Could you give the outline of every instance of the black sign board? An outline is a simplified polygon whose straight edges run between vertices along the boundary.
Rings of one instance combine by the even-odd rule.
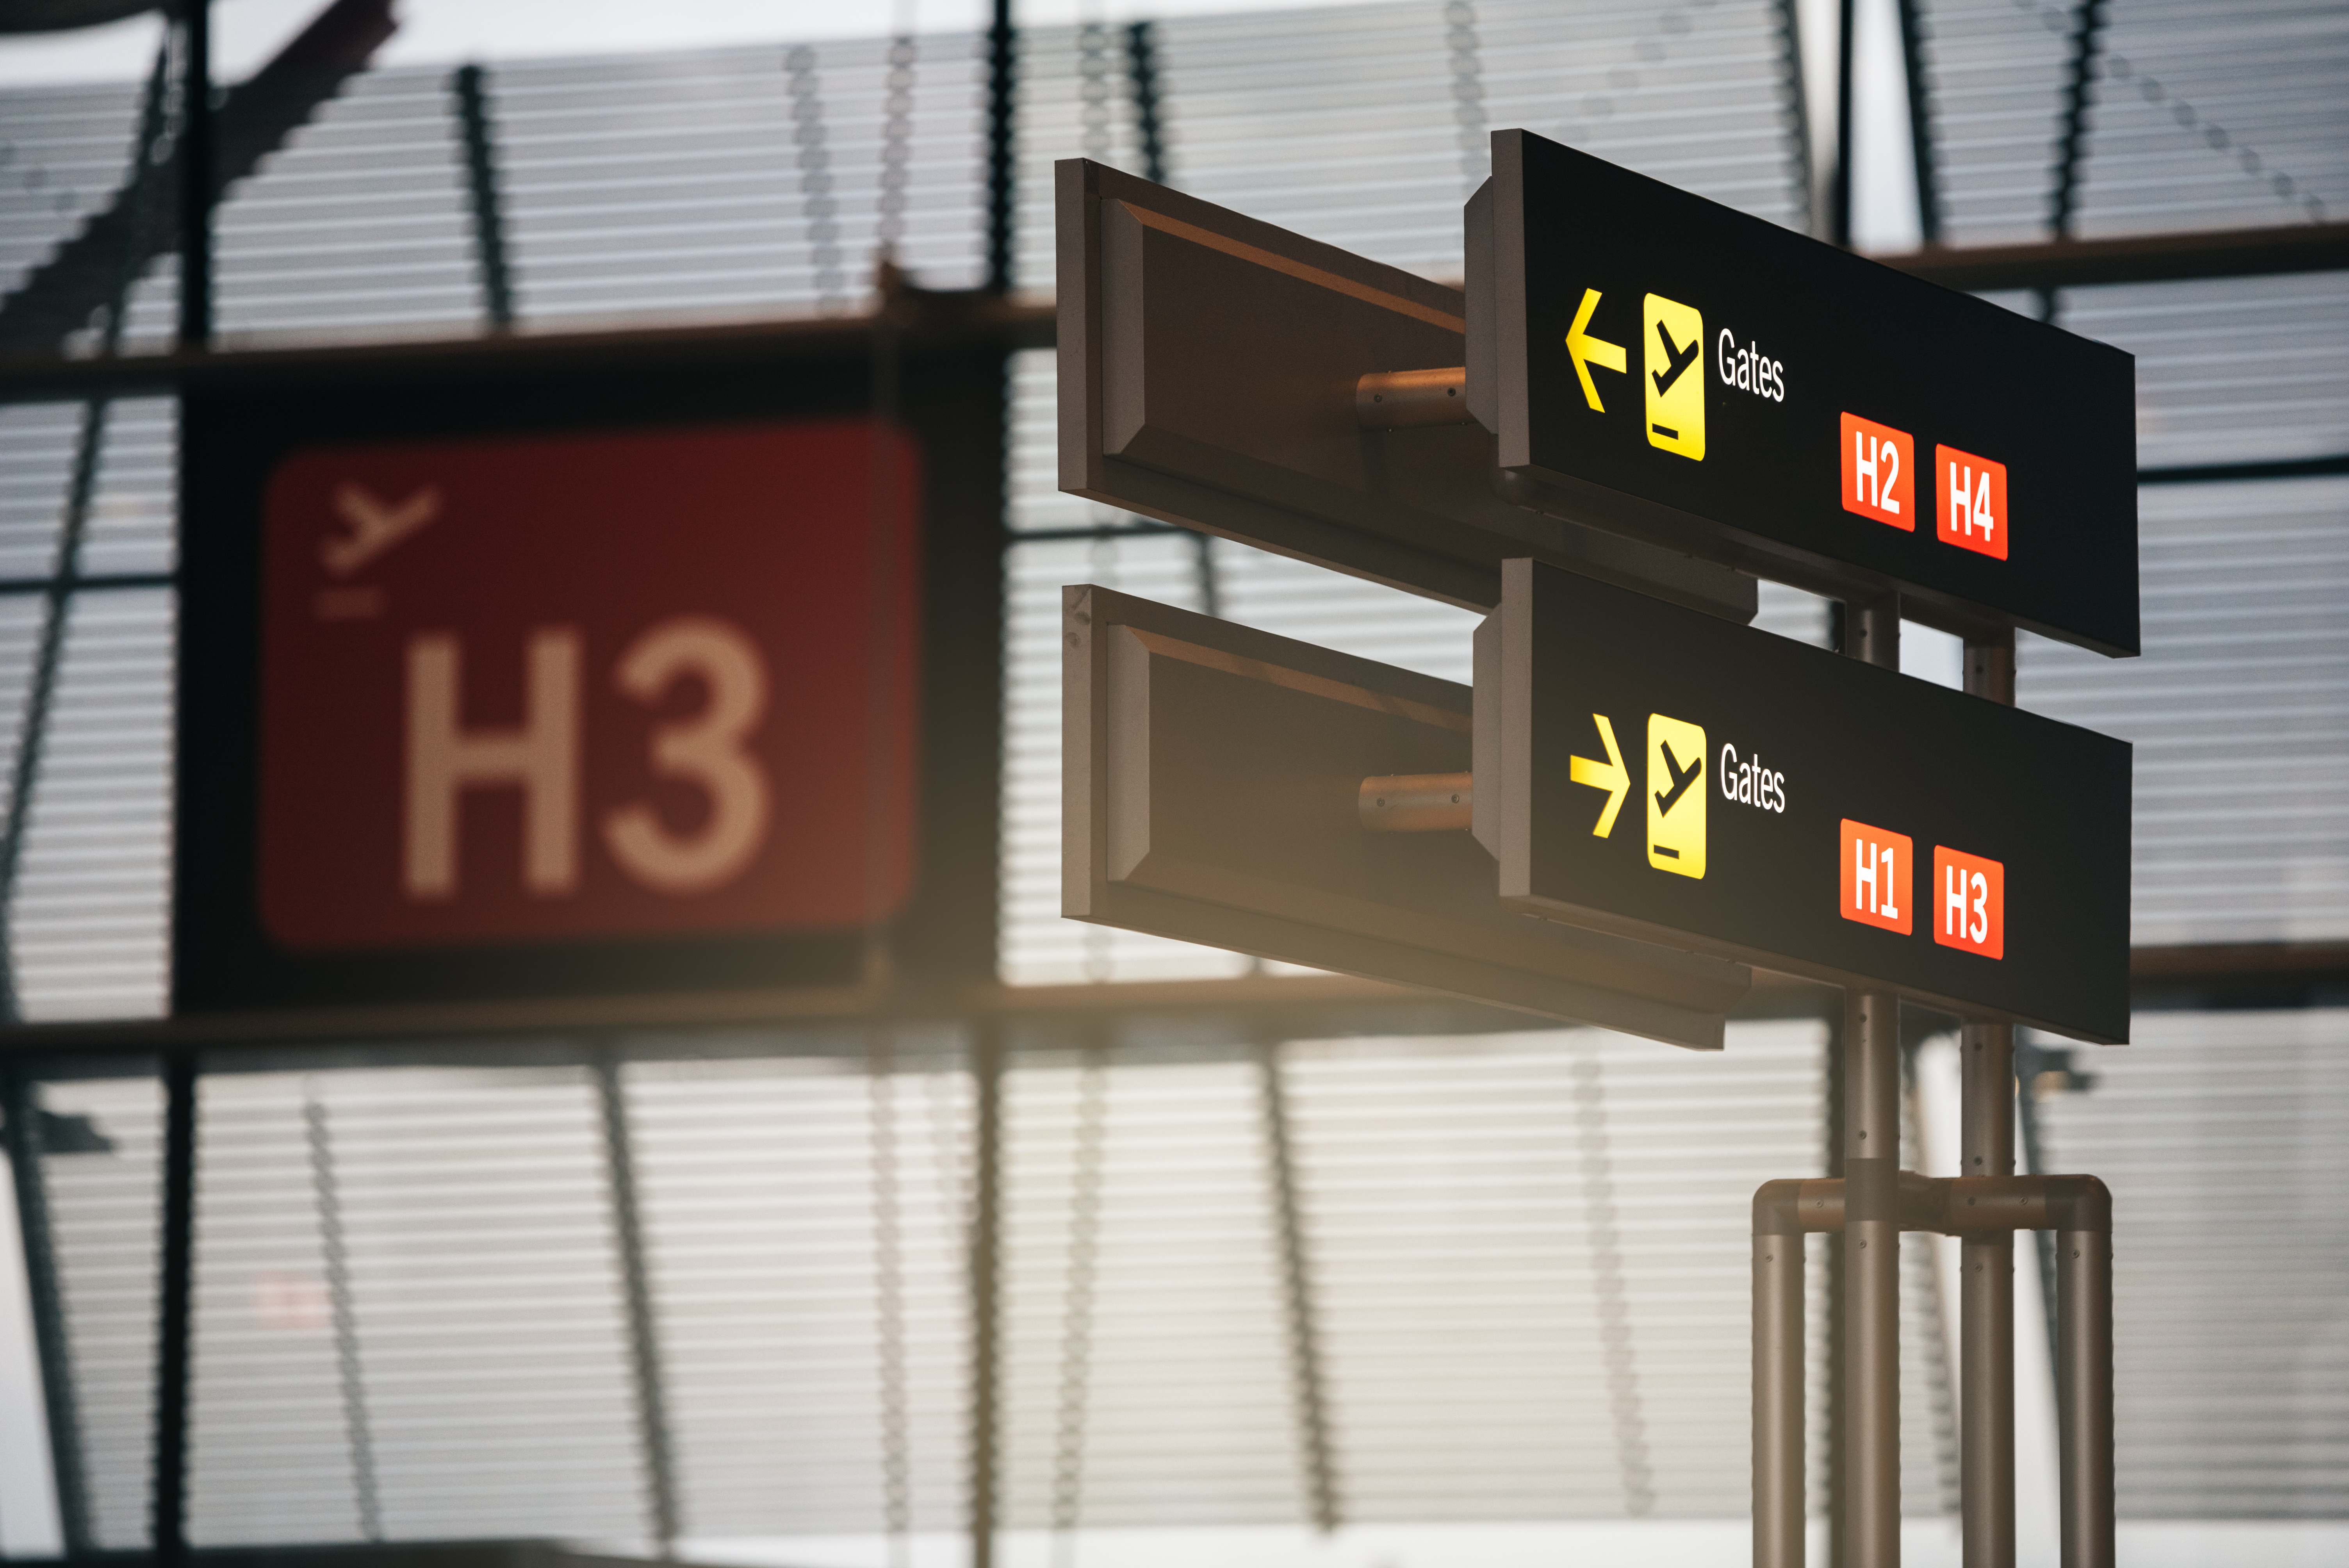
[[[1063,912],[1068,917],[1414,985],[1698,1048],[1721,1048],[1724,1014],[1747,993],[1746,965],[1523,917],[1495,902],[1493,861],[1464,831],[1366,832],[1360,808],[1366,778],[1464,772],[1471,761],[1472,691],[1458,685],[1093,586],[1064,589]]]
[[[1498,436],[1498,464],[1558,515],[1643,536],[1838,596],[1894,590],[1911,601],[1909,614],[1961,632],[2008,623],[2116,655],[2138,652],[2133,360],[2129,355],[1859,257],[1520,130],[1495,133],[1492,178],[1468,206],[1467,363],[1471,409]]]
[[[1067,492],[1480,610],[1497,602],[1499,562],[1520,555],[1544,560],[1746,621],[1754,614],[1754,582],[1722,565],[1551,516],[1495,493],[1493,436],[1472,422],[1385,431],[1364,430],[1356,411],[1357,382],[1366,374],[1461,366],[1466,303],[1459,291],[1083,159],[1056,164],[1060,485]]]
[[[1886,986],[1929,1004],[2109,1044],[2127,1038],[2130,748],[2126,743],[1525,560],[1506,564],[1502,608],[1478,633],[1475,830],[1498,860],[1504,902],[1590,928],[1683,945],[1847,986]]]

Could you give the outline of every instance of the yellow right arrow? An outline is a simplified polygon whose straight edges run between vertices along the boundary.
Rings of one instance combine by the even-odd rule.
[[[1605,763],[1578,756],[1570,757],[1570,781],[1608,790],[1609,798],[1594,829],[1594,836],[1608,837],[1630,788],[1630,778],[1609,718],[1602,715],[1593,715],[1608,755]]]
[[[1629,364],[1626,351],[1621,346],[1591,337],[1586,331],[1601,296],[1599,291],[1587,288],[1565,342],[1590,408],[1603,413],[1604,409],[1588,368],[1590,363],[1617,373],[1624,373]]]

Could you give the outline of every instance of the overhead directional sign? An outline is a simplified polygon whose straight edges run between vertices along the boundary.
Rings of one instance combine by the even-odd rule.
[[[1754,582],[1720,564],[1533,511],[1495,493],[1493,436],[1464,418],[1418,428],[1365,431],[1357,414],[1356,384],[1366,374],[1462,366],[1465,304],[1459,291],[1082,159],[1056,164],[1059,302],[1060,488],[1080,496],[1482,610],[1495,602],[1501,560],[1529,555],[1745,620],[1754,613]]]
[[[1899,591],[1911,615],[1962,631],[2010,623],[2113,655],[2138,652],[2133,359],[2127,354],[1906,274],[1517,129],[1494,135],[1492,179],[1468,205],[1467,363],[1470,409],[1497,436],[1497,464],[1552,512],[1835,594]]]
[[[454,1030],[512,1005],[604,1019],[758,1016],[936,993],[993,979],[993,794],[997,731],[999,439],[970,410],[999,402],[1000,351],[909,349],[895,408],[874,410],[867,342],[812,334],[746,342],[660,337],[498,343],[281,361],[197,379],[182,396],[183,500],[190,546],[181,578],[174,1012],[400,1016]]]
[[[1063,913],[1072,918],[1399,982],[1702,1048],[1721,1047],[1723,1013],[1745,995],[1751,974],[1744,965],[1594,932],[1526,920],[1495,900],[1493,861],[1464,831],[1368,832],[1359,814],[1366,778],[1452,773],[1469,765],[1471,691],[1450,683],[1093,586],[1064,589]]]
[[[1892,987],[1919,1001],[2106,1043],[2127,1037],[2130,748],[2125,743],[1532,562],[1506,563],[1502,607],[1477,634],[1475,833],[1497,860],[1503,903],[1581,926],[1707,952],[1837,985]]]

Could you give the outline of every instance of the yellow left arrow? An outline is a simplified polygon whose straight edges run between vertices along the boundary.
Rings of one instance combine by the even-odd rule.
[[[1594,828],[1594,836],[1608,837],[1630,789],[1630,779],[1612,727],[1607,716],[1593,714],[1608,755],[1605,763],[1576,755],[1570,758],[1570,779],[1573,783],[1602,789],[1609,795]]]
[[[1623,346],[1589,336],[1587,329],[1602,295],[1599,290],[1587,288],[1565,342],[1588,405],[1594,411],[1605,411],[1589,370],[1590,364],[1619,374],[1627,371],[1628,356]]]

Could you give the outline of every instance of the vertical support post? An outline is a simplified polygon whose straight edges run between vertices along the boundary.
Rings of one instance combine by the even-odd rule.
[[[1828,1568],[1844,1568],[1850,1555],[1847,1537],[1849,1429],[1845,1350],[1849,1339],[1845,1284],[1847,1247],[1840,1225],[1825,1235],[1826,1252],[1824,1377],[1827,1406],[1823,1461]],[[1844,1041],[1847,1034],[1845,1010],[1838,1005],[1827,1018],[1824,1092],[1826,1102],[1826,1176],[1839,1181],[1845,1176],[1844,1152],[1846,1119]],[[1835,649],[1847,652],[1845,605],[1838,601],[1831,605]]]
[[[1838,1568],[1896,1568],[1899,1561],[1899,1222],[1898,1165],[1898,997],[1890,992],[1847,992],[1845,1037],[1846,1348],[1847,1515],[1846,1536],[1850,1561]]]
[[[1899,1561],[1899,1058],[1898,996],[1890,992],[1856,990],[1847,994],[1843,1041],[1845,1226],[1846,1550],[1849,1560],[1836,1568],[1896,1568]],[[1897,670],[1899,658],[1899,601],[1890,594],[1846,608],[1846,653],[1870,664]]]
[[[328,1294],[357,1521],[362,1539],[378,1543],[384,1539],[381,1512],[347,1250],[327,1109],[314,1093],[305,1095],[303,1111],[322,1261]]]
[[[2063,120],[2049,199],[2048,235],[2056,241],[2070,238],[2074,230],[2085,150],[2086,119],[2106,0],[2075,0]],[[2060,296],[2054,288],[2038,289],[2039,320],[2052,324],[2060,316]]]
[[[1131,23],[1125,31],[1129,83],[1144,177],[1154,183],[1166,184],[1168,173],[1161,114],[1160,89],[1154,24],[1146,19]]]
[[[1016,80],[1016,59],[1011,0],[993,0],[992,20],[988,31],[987,291],[999,294],[1008,293],[1013,284],[1013,236],[1015,206],[1014,127]]]
[[[1318,1317],[1294,1168],[1293,1143],[1278,1042],[1259,1047],[1259,1068],[1269,1182],[1276,1215],[1289,1335],[1293,1387],[1308,1491],[1315,1525],[1324,1535],[1336,1532],[1341,1522],[1341,1507],[1330,1435]]]
[[[475,63],[460,67],[452,77],[466,154],[469,201],[485,314],[492,332],[509,333],[515,320],[511,274],[483,68]]]
[[[680,1528],[657,1322],[650,1290],[626,1104],[616,1053],[608,1048],[599,1053],[593,1067],[605,1136],[608,1185],[627,1309],[641,1448],[646,1471],[649,1520],[660,1560],[670,1561]]]
[[[1941,242],[1942,219],[1938,161],[1933,136],[1930,96],[1924,53],[1924,25],[1920,0],[1899,0],[1898,11],[1910,123],[1911,147],[1919,208],[1920,242],[1929,247]]]
[[[2063,1568],[2116,1568],[2111,1234],[2108,1229],[2063,1229],[2056,1233],[2058,1309],[2061,1326],[2058,1368],[2061,1517],[2060,1562]]]
[[[43,1162],[42,1111],[32,1078],[21,1062],[10,1062],[0,1079],[9,1157],[16,1194],[64,1551],[67,1559],[87,1556],[93,1549],[87,1477],[74,1376],[57,1274]]]
[[[1962,1561],[1965,1568],[2014,1568],[2016,1552],[2013,1233],[2004,1230],[1965,1233],[1961,1239],[1961,1419]],[[1961,1034],[1961,1176],[2006,1177],[2014,1168],[2013,1028],[2010,1025],[1969,1023]],[[1970,695],[2011,705],[2015,696],[2014,639],[2011,630],[1995,638],[1968,643],[1963,683]]]
[[[181,273],[178,341],[182,352],[208,348],[213,334],[213,211],[215,155],[211,98],[210,45],[210,0],[180,0],[183,57],[182,129],[179,144]]]
[[[999,1482],[999,1247],[1002,1181],[1002,1088],[1004,1047],[1000,1024],[989,1018],[976,1025],[971,1051],[974,1106],[974,1188],[969,1256],[971,1328],[970,1468],[968,1510],[971,1568],[994,1568]]]
[[[1853,171],[1856,0],[1839,0],[1837,14],[1837,110],[1835,156],[1830,173],[1828,238],[1835,244],[1848,248],[1853,239]]]
[[[870,1029],[868,1064],[878,1398],[882,1444],[882,1501],[890,1568],[904,1568],[911,1560],[911,1484],[905,1373],[903,1251],[895,1050],[893,1029],[882,1023]]]
[[[1779,1183],[1770,1183],[1755,1195],[1754,1217],[1752,1310],[1753,1356],[1752,1428],[1753,1462],[1753,1568],[1804,1568],[1806,1550],[1805,1336],[1805,1240],[1796,1219],[1771,1199]]]
[[[191,1317],[192,1237],[196,1166],[197,1056],[191,1047],[168,1050],[162,1060],[165,1114],[161,1203],[161,1242],[151,1535],[156,1568],[183,1568],[190,1558],[185,1532]]]
[[[1785,108],[1793,120],[1793,177],[1788,183],[1799,193],[1802,230],[1816,234],[1819,204],[1808,110],[1797,0],[1775,0]]]

